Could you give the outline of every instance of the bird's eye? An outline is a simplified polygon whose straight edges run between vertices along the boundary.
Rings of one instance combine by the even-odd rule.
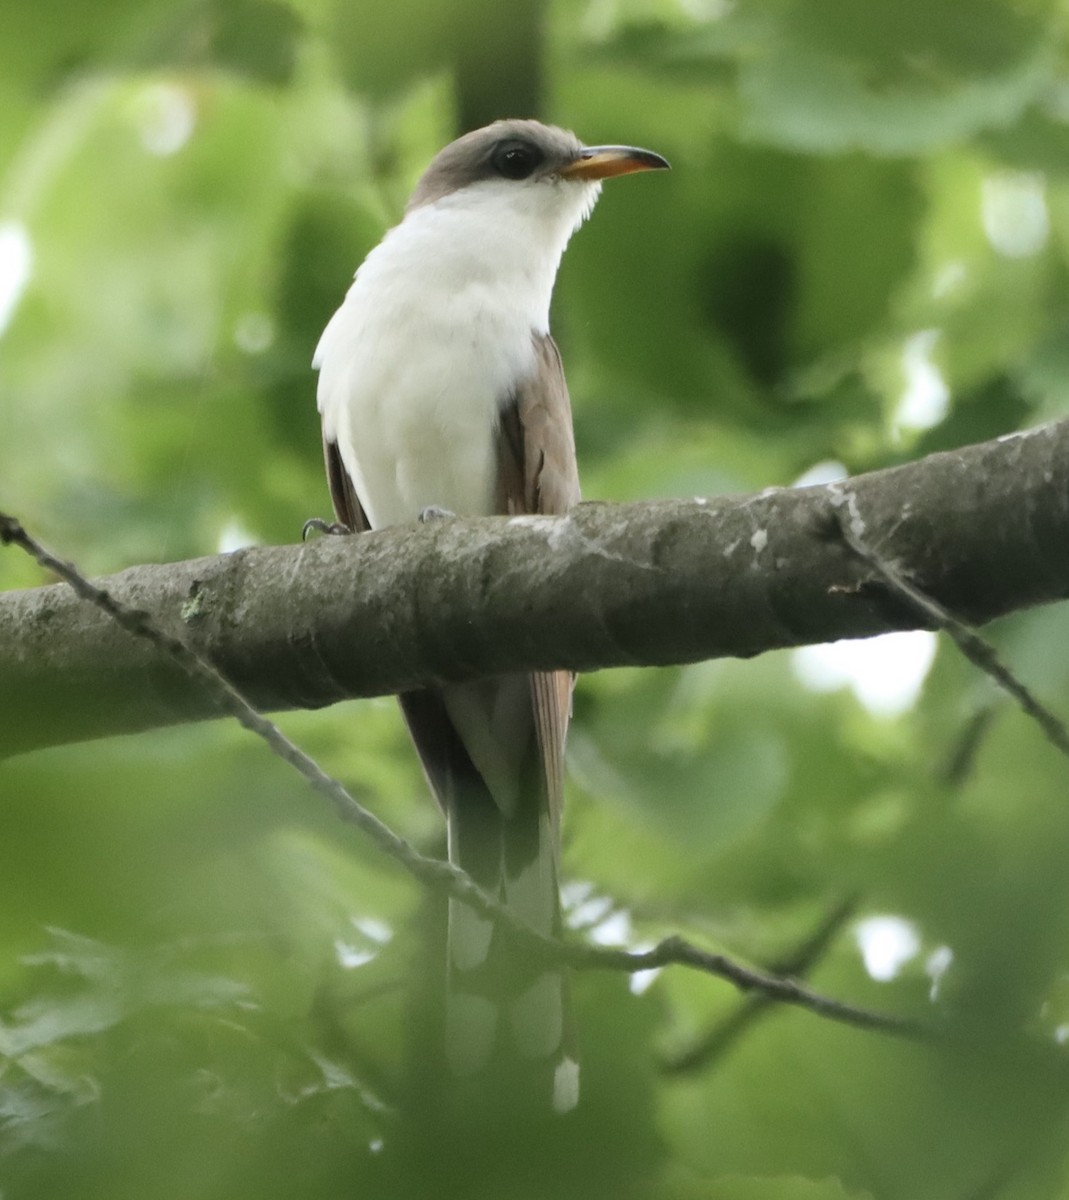
[[[520,141],[508,141],[502,143],[495,148],[491,158],[491,165],[498,174],[508,179],[519,180],[528,178],[543,161],[543,154],[536,146]]]

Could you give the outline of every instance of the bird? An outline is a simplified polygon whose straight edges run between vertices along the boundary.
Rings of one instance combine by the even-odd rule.
[[[628,145],[586,145],[565,129],[528,119],[506,119],[467,133],[440,150],[419,179],[401,219],[365,257],[344,300],[327,325],[314,354],[326,473],[338,526],[356,533],[438,516],[564,514],[581,499],[571,411],[559,350],[549,332],[550,301],[558,268],[570,237],[590,214],[606,178],[669,167],[660,154]],[[572,674],[553,670],[426,688],[400,694],[399,701],[428,783],[445,816],[449,860],[539,934],[558,935],[562,920],[558,878],[565,736],[571,715]],[[455,1075],[473,1079],[493,1064],[561,1114],[578,1104],[579,1069],[565,980],[559,967],[531,963],[505,929],[457,900],[450,900],[444,1054]]]

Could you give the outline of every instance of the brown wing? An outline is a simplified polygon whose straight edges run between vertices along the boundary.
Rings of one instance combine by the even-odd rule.
[[[533,376],[521,386],[502,411],[497,447],[498,465],[498,510],[512,514],[564,514],[581,499],[570,403],[559,352],[551,336],[534,335],[538,366]],[[568,671],[534,673],[530,680],[536,730],[549,790],[550,809],[558,820],[562,804],[564,742],[570,715],[574,676]]]
[[[343,463],[337,443],[324,438],[323,442],[324,458],[329,488],[337,520],[347,526],[353,533],[369,531],[370,525],[357,496],[350,477]]]
[[[580,491],[570,404],[559,352],[552,338],[548,335],[534,335],[538,366],[535,373],[514,395],[502,411],[498,446],[498,511],[511,514],[564,514],[580,500]]]

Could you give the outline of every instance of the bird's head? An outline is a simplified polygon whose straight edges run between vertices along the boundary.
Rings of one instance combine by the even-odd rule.
[[[668,168],[668,162],[656,153],[630,146],[585,146],[572,132],[532,120],[502,120],[465,135],[445,147],[435,157],[419,181],[405,212],[443,203],[478,205],[485,212],[496,211],[523,214],[559,227],[565,240],[591,211],[605,179],[629,173]]]

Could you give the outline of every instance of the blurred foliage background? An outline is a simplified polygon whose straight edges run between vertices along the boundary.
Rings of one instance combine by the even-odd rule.
[[[536,115],[572,127],[587,141],[635,142],[666,154],[675,171],[612,185],[565,257],[553,317],[572,388],[586,496],[614,500],[735,491],[833,478],[1025,427],[1069,412],[1069,71],[1066,0],[360,0],[12,0],[0,8],[0,504],[91,573],[296,538],[306,516],[326,511],[310,354],[358,261],[394,221],[429,156],[461,130],[503,115]],[[0,767],[0,1189],[4,1198],[63,1197],[625,1196],[694,1200],[1032,1200],[1069,1197],[1069,870],[1067,764],[948,647],[915,636],[667,671],[616,671],[581,681],[571,744],[565,863],[570,921],[595,940],[640,946],[671,930],[759,964],[800,960],[821,991],[887,1011],[946,1018],[961,1037],[918,1046],[777,1008],[744,1020],[728,985],[684,973],[577,979],[587,1091],[582,1116],[563,1127],[528,1129],[441,1113],[430,1058],[440,972],[440,912],[260,747],[227,722],[28,755]],[[284,718],[285,727],[404,835],[435,851],[443,835],[390,699]],[[1069,619],[1058,607],[1003,620],[992,634],[1021,675],[1056,707],[1069,711]],[[46,582],[13,550],[0,557],[0,587]]]

